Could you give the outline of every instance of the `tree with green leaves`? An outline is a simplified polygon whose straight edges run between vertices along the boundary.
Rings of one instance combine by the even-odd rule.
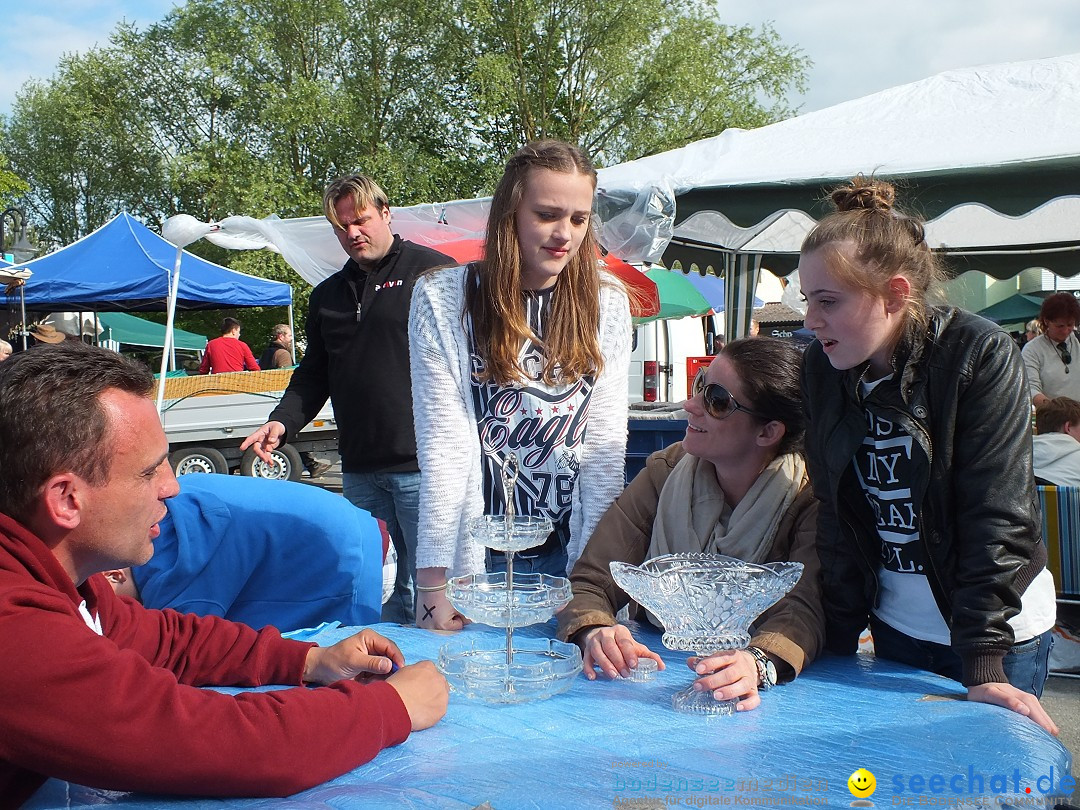
[[[104,49],[62,59],[55,76],[46,81],[32,80],[18,93],[11,117],[5,128],[2,148],[14,169],[30,187],[19,199],[35,225],[41,247],[60,247],[81,237],[123,210],[153,222],[162,208],[163,163],[140,135],[138,123],[116,99],[124,97],[128,80],[123,62],[114,50]]]
[[[730,127],[753,128],[793,115],[784,98],[791,89],[804,90],[808,61],[796,47],[785,45],[769,24],[757,31],[748,26],[725,26],[711,3],[700,0],[466,0],[459,29],[474,43],[459,75],[474,102],[469,108],[476,134],[498,154],[508,154],[526,140],[547,136],[577,142],[605,166],[674,148],[717,134]]]
[[[331,179],[357,169],[376,177],[398,205],[490,194],[506,157],[528,139],[555,136],[579,143],[603,166],[673,148],[733,127],[756,127],[792,114],[784,99],[790,89],[803,89],[808,62],[796,47],[783,44],[773,29],[725,26],[708,0],[397,0],[189,0],[143,30],[121,23],[107,46],[62,59],[52,78],[28,82],[17,96],[10,119],[0,124],[0,152],[29,187],[20,198],[46,247],[68,244],[125,210],[153,226],[176,212],[214,220],[233,214],[299,216],[321,214],[321,191]],[[225,255],[216,259],[266,275],[291,274],[276,255]],[[192,247],[201,254],[214,253],[202,242]]]

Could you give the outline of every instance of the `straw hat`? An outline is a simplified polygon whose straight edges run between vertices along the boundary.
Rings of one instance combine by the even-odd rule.
[[[49,344],[57,344],[61,343],[66,339],[66,335],[58,330],[50,324],[40,324],[30,330],[29,334],[39,342]]]

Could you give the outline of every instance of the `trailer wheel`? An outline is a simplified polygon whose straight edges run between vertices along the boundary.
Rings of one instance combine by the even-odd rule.
[[[174,471],[177,476],[195,473],[216,473],[228,475],[230,472],[228,463],[221,452],[211,447],[191,447],[177,450],[170,454],[169,460]]]
[[[251,447],[245,451],[241,460],[240,470],[242,475],[253,477],[281,480],[299,481],[304,467],[298,451],[289,444],[284,444],[270,451],[275,463],[271,464],[259,458]]]

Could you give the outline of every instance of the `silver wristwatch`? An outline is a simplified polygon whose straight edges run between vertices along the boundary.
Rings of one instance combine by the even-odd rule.
[[[756,664],[758,676],[758,691],[766,691],[777,684],[777,673],[775,665],[761,649],[751,646],[746,649],[753,657]]]

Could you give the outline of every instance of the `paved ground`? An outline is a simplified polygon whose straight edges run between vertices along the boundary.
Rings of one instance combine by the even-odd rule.
[[[1048,712],[1060,728],[1060,740],[1073,755],[1073,775],[1080,779],[1080,679],[1051,676],[1047,681],[1042,701]],[[335,492],[341,492],[341,474],[340,465],[334,457],[335,465],[326,473],[313,481],[304,477],[303,482],[318,485]],[[1060,614],[1074,627],[1080,627],[1080,606],[1062,605]],[[325,456],[330,459],[330,453]]]

